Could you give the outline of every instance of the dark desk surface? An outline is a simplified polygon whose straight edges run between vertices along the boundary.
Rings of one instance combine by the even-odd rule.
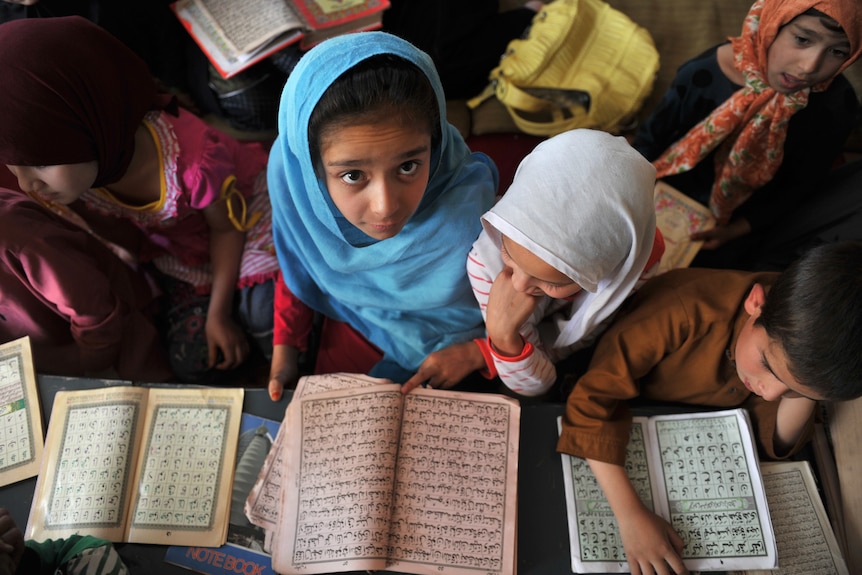
[[[557,434],[556,419],[563,411],[563,405],[557,404],[522,403],[519,468],[518,503],[519,538],[517,571],[519,575],[565,574],[571,572],[565,500],[560,456],[555,451]],[[158,569],[160,575],[184,575],[191,572],[163,562],[166,547],[155,545],[127,544],[116,545],[132,574],[149,574]],[[46,427],[57,391],[93,388],[102,385],[121,385],[128,382],[120,382],[43,376],[39,376],[39,388]],[[22,531],[26,525],[32,499],[36,484],[36,477],[0,488],[0,505],[9,508]],[[289,399],[289,393],[279,403],[272,403],[265,389],[246,389],[243,411],[281,422]]]

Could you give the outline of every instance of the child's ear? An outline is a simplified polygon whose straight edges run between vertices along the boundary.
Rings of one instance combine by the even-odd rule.
[[[744,302],[744,310],[750,315],[755,316],[759,315],[760,310],[765,302],[766,296],[766,291],[762,285],[755,283]]]

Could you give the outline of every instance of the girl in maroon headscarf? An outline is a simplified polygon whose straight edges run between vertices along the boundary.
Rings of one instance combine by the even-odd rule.
[[[0,161],[16,176],[21,189],[58,210],[79,198],[93,211],[130,220],[147,234],[152,246],[141,255],[164,275],[171,301],[168,333],[172,366],[179,379],[210,383],[219,371],[238,367],[250,355],[249,334],[259,343],[265,354],[271,350],[272,287],[278,268],[271,239],[270,210],[265,178],[266,150],[258,144],[242,144],[205,124],[199,117],[176,107],[158,93],[147,66],[128,48],[99,27],[78,16],[9,22],[0,26],[0,69],[4,70],[0,98]]]

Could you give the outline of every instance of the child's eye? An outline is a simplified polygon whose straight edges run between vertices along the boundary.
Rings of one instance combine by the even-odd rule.
[[[830,54],[839,59],[843,61],[849,59],[849,52],[845,50],[835,48],[830,50]]]
[[[414,173],[418,170],[419,166],[418,162],[411,160],[401,164],[399,167],[399,170],[402,175],[410,175]]]
[[[341,175],[340,178],[343,182],[350,185],[354,185],[362,181],[363,177],[363,173],[358,170],[352,170]]]
[[[807,46],[811,44],[811,40],[808,38],[804,36],[799,35],[795,35],[794,38],[794,43],[798,46],[803,46],[801,47]]]

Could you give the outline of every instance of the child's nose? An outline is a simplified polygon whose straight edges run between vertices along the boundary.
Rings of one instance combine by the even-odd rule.
[[[778,382],[770,383],[769,384],[758,382],[761,392],[760,394],[763,399],[767,401],[773,401],[777,400],[787,391],[787,387]]]
[[[373,212],[382,216],[388,216],[396,212],[398,207],[397,194],[395,188],[384,181],[379,183],[371,193],[370,205]]]
[[[516,268],[513,268],[512,279],[512,284],[515,289],[520,292],[527,292],[531,287],[531,280],[530,276],[526,274],[522,271]]]
[[[799,67],[803,74],[813,74],[819,69],[825,55],[825,52],[817,50],[809,50],[802,55],[799,61]]]

